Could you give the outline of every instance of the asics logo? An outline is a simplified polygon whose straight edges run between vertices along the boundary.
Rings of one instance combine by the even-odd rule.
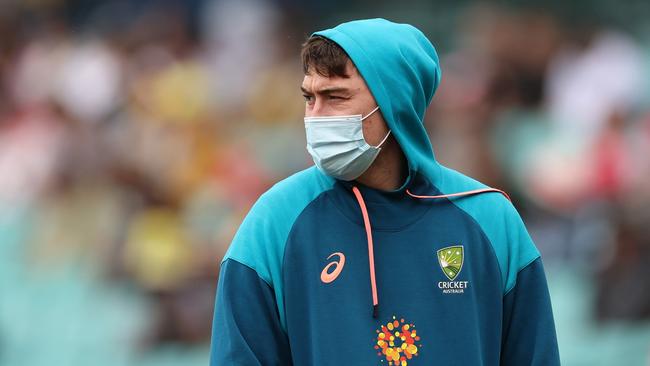
[[[321,273],[321,281],[327,284],[333,282],[340,274],[344,267],[345,261],[345,255],[340,252],[333,253],[327,258],[328,260],[334,256],[338,256],[338,260],[334,260],[324,267]],[[329,272],[332,267],[333,267],[333,271]]]

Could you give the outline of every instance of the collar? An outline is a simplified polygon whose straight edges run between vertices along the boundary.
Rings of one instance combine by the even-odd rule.
[[[399,231],[418,221],[433,206],[408,195],[406,189],[415,192],[426,192],[431,195],[441,193],[432,186],[424,176],[418,173],[409,175],[406,181],[399,189],[392,191],[385,191],[372,188],[355,181],[349,181],[337,180],[329,196],[342,214],[357,225],[364,226],[363,218],[357,200],[352,191],[352,187],[357,187],[364,199],[368,213],[372,221],[372,229],[378,231]]]

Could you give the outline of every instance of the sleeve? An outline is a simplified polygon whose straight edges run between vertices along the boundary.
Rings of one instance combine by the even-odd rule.
[[[518,272],[515,286],[504,296],[503,307],[503,324],[501,360],[501,366],[551,366],[560,365],[559,355],[550,298],[541,258],[539,257]]]
[[[222,263],[218,282],[212,332],[210,356],[210,366],[292,365],[288,339],[282,328],[272,287],[259,276],[255,270],[233,259],[229,258]]]

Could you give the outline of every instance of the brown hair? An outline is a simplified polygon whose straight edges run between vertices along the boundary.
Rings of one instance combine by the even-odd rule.
[[[309,38],[302,46],[301,55],[304,74],[308,74],[311,70],[322,76],[329,77],[336,76],[346,78],[350,76],[346,72],[347,61],[351,61],[346,52],[336,43],[326,38],[318,36],[314,36]]]

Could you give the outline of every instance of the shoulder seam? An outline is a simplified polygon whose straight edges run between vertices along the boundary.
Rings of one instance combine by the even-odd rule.
[[[262,277],[259,274],[255,268],[232,257],[227,257],[229,258],[225,258],[221,263],[221,266],[228,260],[235,262],[250,269],[251,270],[257,275],[257,277],[270,287],[273,291],[274,289],[275,288]]]
[[[509,293],[515,288],[517,284],[517,280],[520,272],[532,264],[532,263],[541,258],[541,254],[539,254],[523,266],[517,270],[517,274],[515,277],[515,281],[514,281],[512,286],[504,292],[504,297]]]

